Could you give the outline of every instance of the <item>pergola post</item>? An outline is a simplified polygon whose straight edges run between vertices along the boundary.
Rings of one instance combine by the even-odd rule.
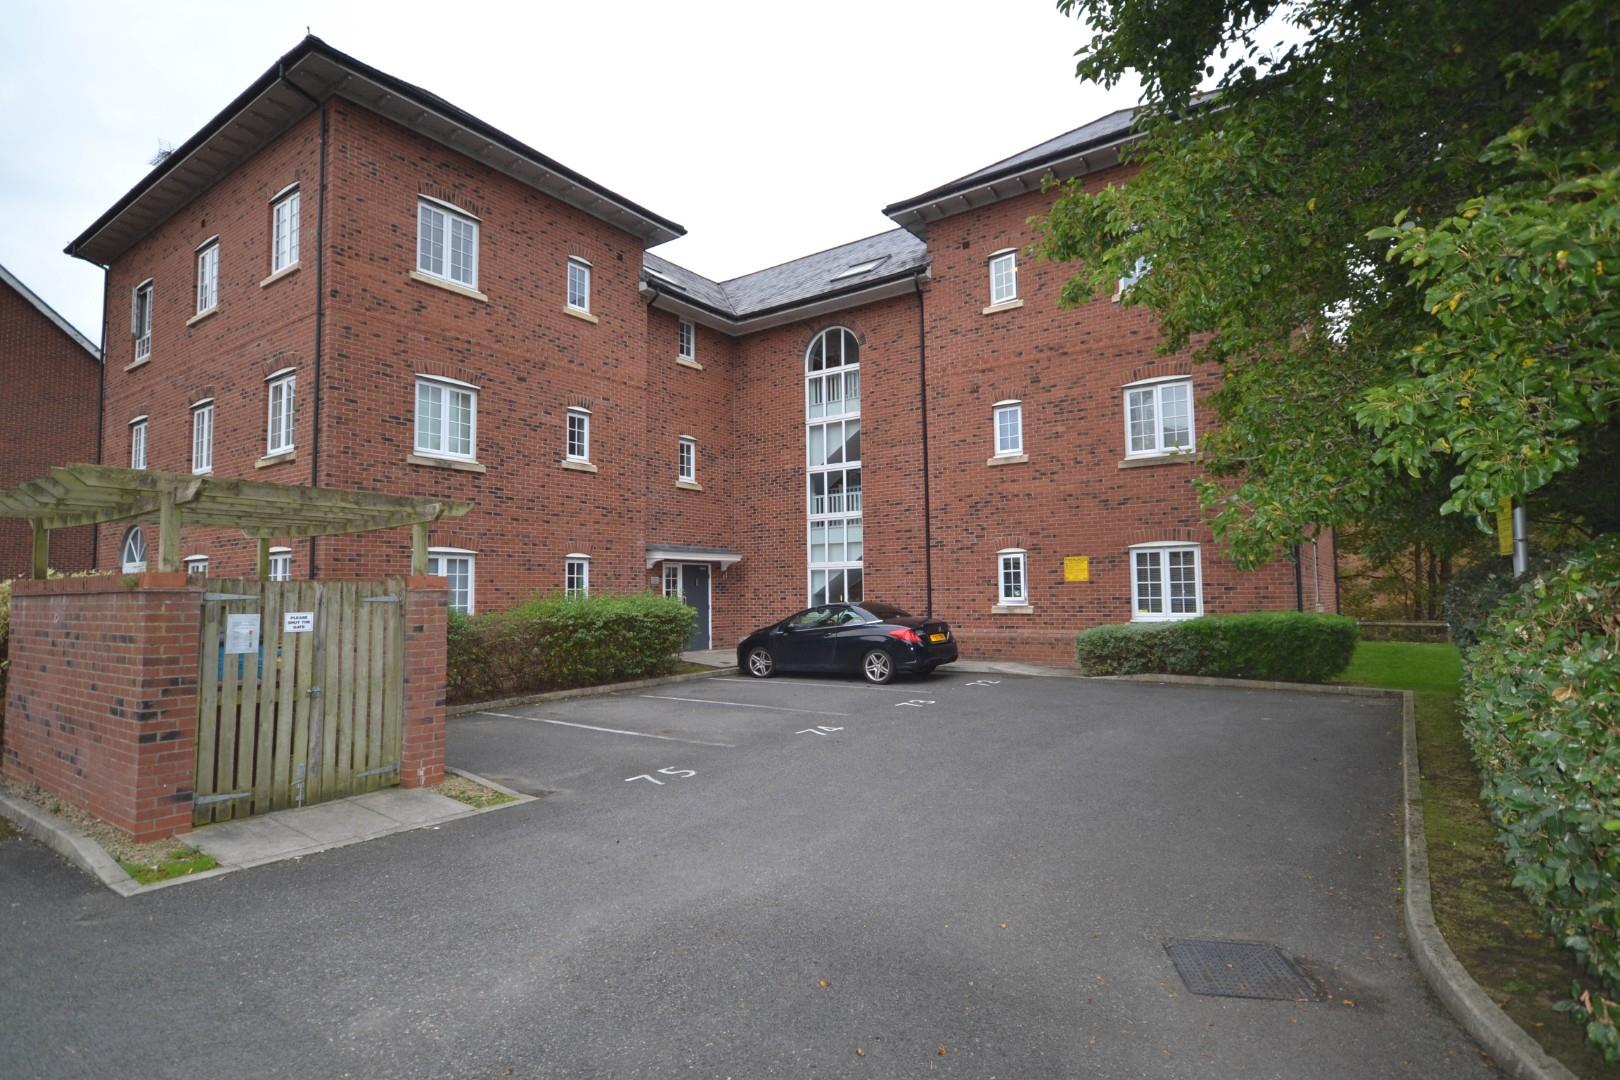
[[[412,525],[412,542],[411,575],[420,577],[428,575],[428,535],[429,527],[427,522],[417,522]]]
[[[48,577],[49,531],[41,519],[35,518],[32,522],[32,579],[37,580],[44,580]]]
[[[174,572],[180,570],[180,540],[181,514],[176,505],[175,493],[170,489],[160,491],[159,546],[159,571],[164,572]]]
[[[256,576],[258,581],[264,582],[269,580],[270,561],[270,539],[266,537],[260,537],[257,541]]]

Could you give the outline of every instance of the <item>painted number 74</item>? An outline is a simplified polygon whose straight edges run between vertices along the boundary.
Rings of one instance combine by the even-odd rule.
[[[659,775],[674,777],[687,778],[696,776],[695,771],[687,769],[662,768],[658,770]],[[660,786],[666,783],[666,781],[647,774],[642,774],[625,779],[625,782],[632,782],[638,780],[644,780]]]

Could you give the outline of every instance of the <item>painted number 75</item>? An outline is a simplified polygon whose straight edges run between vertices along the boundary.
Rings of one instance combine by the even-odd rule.
[[[661,775],[673,777],[687,778],[696,776],[695,771],[687,769],[662,768],[656,771]],[[660,786],[667,782],[647,774],[642,774],[625,779],[625,782],[632,782],[638,780],[644,780]]]

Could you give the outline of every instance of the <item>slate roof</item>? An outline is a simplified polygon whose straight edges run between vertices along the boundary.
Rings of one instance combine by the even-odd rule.
[[[91,357],[99,362],[101,358],[99,347],[70,323],[30,289],[18,278],[0,264],[0,282],[10,287],[62,332],[88,353]]]
[[[697,303],[732,320],[753,318],[802,303],[865,290],[877,284],[914,275],[928,265],[927,244],[904,230],[898,228],[722,282],[715,282],[653,254],[644,255],[645,279],[652,288]],[[839,276],[850,269],[875,260],[878,264],[857,275]]]

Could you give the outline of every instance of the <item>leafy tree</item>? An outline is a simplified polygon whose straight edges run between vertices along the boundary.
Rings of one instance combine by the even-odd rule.
[[[1151,267],[1120,298],[1157,314],[1166,351],[1188,347],[1225,370],[1215,403],[1221,423],[1204,447],[1212,475],[1199,489],[1218,534],[1245,565],[1270,559],[1316,525],[1411,520],[1426,492],[1439,491],[1438,509],[1483,521],[1503,499],[1531,497],[1535,516],[1557,515],[1595,533],[1620,528],[1620,352],[1620,50],[1620,8],[1606,0],[1299,0],[1058,0],[1094,33],[1078,54],[1078,76],[1111,84],[1133,70],[1145,85],[1139,140],[1127,156],[1142,167],[1128,182],[1096,190],[1072,182],[1040,224],[1042,256],[1080,266],[1062,294],[1069,305],[1110,293],[1139,266]],[[1278,21],[1288,26],[1290,42],[1262,43]]]

